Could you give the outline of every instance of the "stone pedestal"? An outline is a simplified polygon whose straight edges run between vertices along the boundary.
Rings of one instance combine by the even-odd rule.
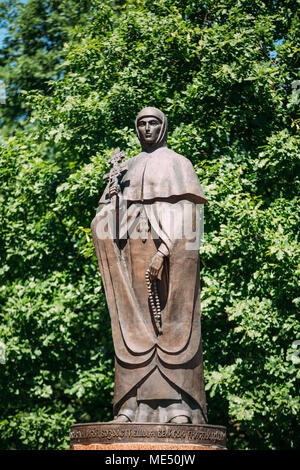
[[[190,451],[201,450],[213,450],[226,449],[226,428],[222,426],[209,425],[177,424],[135,423],[122,423],[110,422],[108,423],[92,423],[76,424],[71,427],[70,438],[70,446],[71,450],[153,450],[186,450]]]

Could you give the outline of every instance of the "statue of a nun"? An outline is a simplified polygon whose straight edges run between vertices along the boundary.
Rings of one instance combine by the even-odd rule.
[[[125,162],[125,167],[108,184],[100,200],[98,212],[92,223],[93,238],[110,314],[115,354],[114,420],[122,422],[183,423],[201,424],[207,422],[204,384],[200,321],[200,285],[199,278],[200,212],[206,200],[191,162],[167,147],[167,119],[161,111],[148,106],[140,112],[136,119],[136,130],[142,149],[139,154]]]

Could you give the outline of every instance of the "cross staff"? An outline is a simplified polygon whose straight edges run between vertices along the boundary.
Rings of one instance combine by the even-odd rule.
[[[125,163],[121,161],[127,156],[122,152],[121,153],[120,148],[116,148],[112,157],[108,160],[108,164],[112,164],[112,167],[109,172],[103,176],[104,181],[105,180],[109,179],[109,196],[112,200],[120,191],[120,187],[118,179],[122,172],[126,170]]]
[[[126,163],[121,161],[127,156],[119,150],[121,148],[116,148],[112,156],[108,161],[108,164],[112,164],[112,167],[109,172],[103,176],[104,181],[105,180],[109,179],[109,197],[114,207],[115,211],[115,239],[118,244],[119,237],[119,202],[118,193],[120,192],[119,177],[126,169]]]

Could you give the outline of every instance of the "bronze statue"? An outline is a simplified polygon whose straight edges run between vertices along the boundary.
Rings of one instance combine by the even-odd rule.
[[[161,111],[148,106],[140,112],[136,119],[136,129],[142,148],[142,152],[124,162],[124,156],[118,149],[112,159],[113,166],[108,176],[110,180],[100,200],[98,212],[92,223],[93,238],[110,314],[115,352],[115,365],[114,422],[190,423],[197,424],[207,423],[203,371],[200,320],[199,239],[199,211],[206,200],[191,162],[167,147],[167,119]]]

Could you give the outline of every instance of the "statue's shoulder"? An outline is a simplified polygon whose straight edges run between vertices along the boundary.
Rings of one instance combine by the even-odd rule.
[[[136,155],[125,160],[126,165],[128,169],[135,165],[135,163],[136,163],[143,158],[144,155],[145,157],[145,153],[143,152],[141,152]]]
[[[184,168],[182,169],[193,170],[194,168],[190,160],[184,156],[180,154],[177,153],[171,149],[167,147],[165,147],[165,152],[166,158],[169,158],[175,165]]]
[[[167,147],[161,147],[155,151],[152,156],[152,163],[155,167],[159,163],[161,169],[163,170],[163,167],[170,168],[172,167],[177,169],[179,172],[181,168],[182,171],[189,171],[193,170],[193,166],[189,159],[182,155],[177,153],[171,149]],[[144,161],[149,159],[149,155],[145,152],[141,152],[125,161],[128,170],[134,167],[138,166],[143,165]]]

